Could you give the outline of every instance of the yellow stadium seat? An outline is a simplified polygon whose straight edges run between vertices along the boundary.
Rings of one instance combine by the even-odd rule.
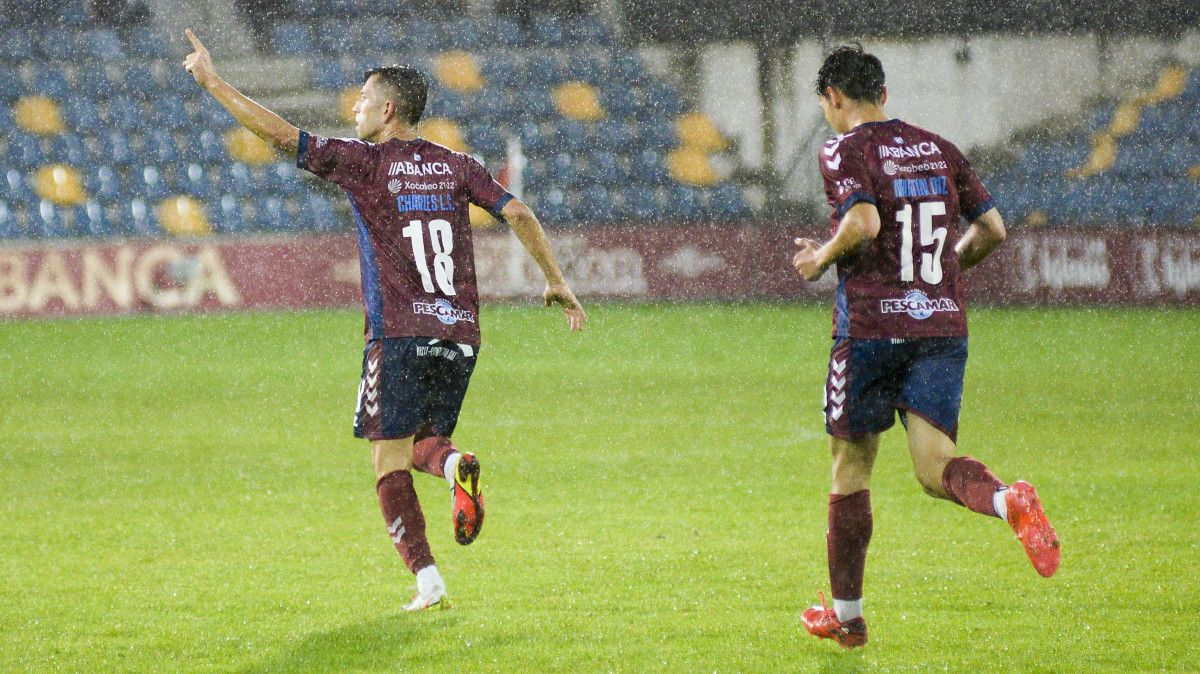
[[[468,152],[469,148],[464,139],[461,131],[455,122],[449,119],[436,117],[422,121],[420,125],[420,135],[427,140],[437,143],[459,152]]]
[[[30,96],[19,99],[13,109],[14,119],[18,126],[25,131],[36,134],[46,136],[57,135],[65,131],[65,125],[58,105],[51,99],[40,96]]]
[[[1108,130],[1109,134],[1116,137],[1122,137],[1135,132],[1140,121],[1140,115],[1143,105],[1134,101],[1121,103],[1114,112],[1113,119]]]
[[[439,55],[436,59],[434,65],[435,76],[446,88],[461,92],[473,92],[483,88],[485,81],[474,58],[470,53],[463,51],[452,51]]]
[[[87,197],[80,175],[73,167],[59,164],[54,164],[40,167],[35,174],[35,190],[39,197],[59,205],[68,206],[76,206],[87,202]]]
[[[204,236],[212,233],[212,228],[202,204],[188,196],[177,196],[162,200],[157,209],[157,213],[160,224],[165,231],[178,236]]]
[[[1024,218],[1023,225],[1030,227],[1041,227],[1049,224],[1049,215],[1046,211],[1040,210],[1036,210],[1031,212]]]
[[[606,118],[606,113],[600,102],[597,90],[589,84],[579,81],[572,81],[559,85],[554,92],[554,99],[557,109],[564,117],[580,121],[596,121]]]
[[[1145,103],[1155,104],[1181,96],[1186,87],[1188,72],[1185,68],[1176,65],[1167,67],[1161,72],[1153,90],[1139,96]]]
[[[683,145],[694,148],[706,153],[720,152],[728,148],[728,143],[711,118],[702,113],[692,112],[680,116],[676,121],[675,125],[677,136]]]
[[[711,186],[719,182],[719,176],[711,163],[707,154],[697,149],[688,147],[680,147],[671,152],[667,158],[668,169],[671,175],[676,181],[689,185],[706,187]]]
[[[359,98],[361,91],[360,87],[348,87],[342,91],[339,97],[338,109],[342,120],[349,124],[355,124],[355,115],[353,109]]]
[[[238,161],[249,164],[265,164],[275,162],[277,158],[273,148],[265,141],[243,127],[239,127],[229,131],[226,136],[226,147],[231,157]]]
[[[1073,179],[1084,179],[1098,174],[1110,169],[1115,165],[1118,147],[1115,139],[1110,133],[1099,133],[1093,139],[1093,148],[1084,165],[1071,170],[1067,172],[1067,177]]]

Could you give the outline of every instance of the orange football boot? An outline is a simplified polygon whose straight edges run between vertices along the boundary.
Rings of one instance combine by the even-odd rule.
[[[1036,571],[1044,577],[1051,577],[1060,565],[1060,545],[1057,535],[1048,520],[1033,486],[1025,481],[1017,481],[1004,493],[1007,507],[1007,521],[1022,544]]]
[[[483,496],[479,487],[480,465],[474,454],[463,452],[458,463],[454,477],[454,484],[452,488],[453,504],[452,518],[456,541],[463,546],[473,542],[480,532],[484,518],[484,507]]]
[[[805,628],[812,635],[825,639],[832,639],[845,649],[851,649],[861,647],[867,643],[868,637],[865,620],[861,617],[852,619],[844,623],[839,621],[834,610],[827,606],[823,593],[819,593],[820,605],[808,608],[802,614],[801,618]]]

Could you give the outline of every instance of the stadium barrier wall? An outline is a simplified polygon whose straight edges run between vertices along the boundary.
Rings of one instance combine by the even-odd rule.
[[[33,243],[0,247],[0,317],[18,318],[359,306],[360,300],[356,237],[349,235],[181,240]],[[551,235],[563,269],[581,298],[644,301],[739,299],[831,300],[835,281],[832,272],[813,285],[799,281],[790,265],[794,236],[824,237],[826,231],[810,227],[716,225],[696,227],[617,227],[555,232]],[[1148,229],[1142,230],[1044,229],[1014,231],[1000,251],[967,275],[968,300],[991,304],[1200,306],[1200,231]],[[480,289],[486,300],[536,299],[543,287],[540,273],[511,233],[485,229],[474,234]]]

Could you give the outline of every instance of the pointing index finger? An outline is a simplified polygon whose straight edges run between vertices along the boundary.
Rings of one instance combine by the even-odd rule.
[[[205,51],[205,48],[201,42],[190,29],[185,29],[185,34],[193,46],[197,51]]]

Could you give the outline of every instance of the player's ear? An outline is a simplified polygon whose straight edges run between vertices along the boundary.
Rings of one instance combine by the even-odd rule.
[[[882,106],[886,104],[888,96],[888,90],[885,84],[881,90],[881,94],[879,100],[879,105]]]
[[[388,100],[384,102],[383,116],[383,120],[385,124],[391,121],[396,116],[398,109],[396,102],[392,100]]]

